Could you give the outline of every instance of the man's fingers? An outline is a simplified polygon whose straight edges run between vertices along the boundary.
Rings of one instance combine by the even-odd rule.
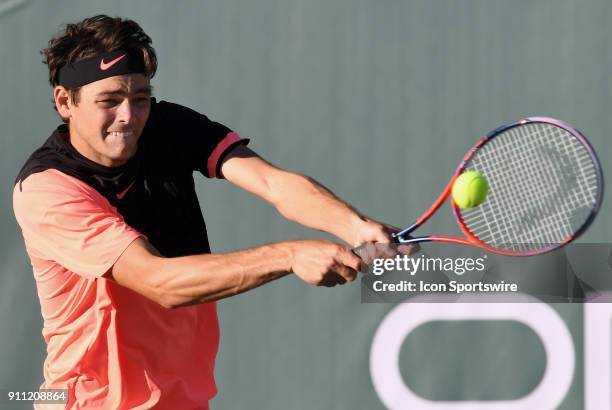
[[[347,281],[348,280],[341,275],[335,272],[329,272],[323,279],[319,284],[319,286],[329,287],[333,287],[339,284],[341,285],[346,283]]]
[[[362,260],[360,256],[359,256],[354,252],[348,249],[344,249],[339,255],[338,260],[342,265],[351,269],[354,271],[359,271],[361,267]]]
[[[332,272],[344,279],[346,281],[342,283],[344,283],[347,281],[354,281],[357,275],[357,269],[354,269],[345,265],[341,265],[339,264]]]
[[[339,275],[347,281],[353,281],[356,277],[358,272],[361,267],[362,259],[349,249],[343,248],[340,253],[336,257],[336,265],[332,268],[332,272],[334,272]]]

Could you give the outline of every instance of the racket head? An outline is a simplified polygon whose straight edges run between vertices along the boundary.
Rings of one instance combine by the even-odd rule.
[[[593,221],[599,210],[603,199],[603,173],[595,151],[586,138],[576,129],[561,120],[545,117],[529,117],[496,129],[483,137],[465,156],[456,170],[450,185],[461,173],[472,170],[478,171],[486,177],[489,184],[489,193],[484,203],[477,207],[463,210],[451,199],[451,206],[460,228],[472,243],[494,252],[514,256],[527,256],[545,253],[561,247],[579,237]]]

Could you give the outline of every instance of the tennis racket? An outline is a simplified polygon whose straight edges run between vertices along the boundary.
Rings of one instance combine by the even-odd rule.
[[[542,254],[566,245],[581,235],[592,223],[601,205],[604,185],[602,169],[593,147],[579,131],[568,124],[555,119],[543,117],[530,117],[498,128],[486,135],[465,155],[445,189],[429,209],[413,224],[391,236],[396,244],[410,244],[426,242],[442,242],[476,246],[495,253],[512,256],[526,256]],[[489,192],[484,203],[474,208],[462,209],[452,200],[451,190],[456,179],[465,171],[477,171],[488,180]],[[465,237],[440,236],[436,235],[413,237],[409,236],[433,215],[448,198],[457,222]],[[355,253],[362,257],[365,247],[355,248]]]

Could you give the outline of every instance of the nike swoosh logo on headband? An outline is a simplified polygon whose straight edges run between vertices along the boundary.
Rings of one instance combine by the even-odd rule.
[[[107,63],[105,63],[103,59],[101,59],[100,64],[100,69],[104,71],[105,70],[109,69],[111,67],[116,63],[122,59],[128,54],[126,53],[124,53],[124,54]]]

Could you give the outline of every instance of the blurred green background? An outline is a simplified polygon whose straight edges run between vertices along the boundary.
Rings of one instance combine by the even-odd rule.
[[[612,129],[612,47],[612,3],[606,0],[350,0],[86,1],[0,0],[0,113],[3,142],[0,171],[6,187],[0,198],[3,267],[0,277],[0,388],[27,390],[40,385],[45,348],[41,334],[42,322],[31,269],[12,210],[11,197],[14,177],[27,156],[46,139],[58,122],[39,51],[62,24],[100,13],[131,18],[140,23],[153,40],[159,59],[159,71],[153,81],[157,98],[188,105],[252,139],[251,148],[276,165],[312,176],[369,216],[400,226],[412,221],[435,199],[463,155],[479,137],[497,126],[531,114],[564,119],[581,130],[595,146],[606,172],[612,152],[609,136]],[[218,395],[212,403],[214,409],[384,409],[372,384],[368,364],[373,335],[391,304],[361,304],[359,284],[330,289],[310,287],[292,276],[219,304],[222,335],[217,369]],[[404,380],[416,393],[430,400],[511,400],[534,390],[547,365],[545,352],[535,333],[517,322],[433,323],[418,328],[406,340],[399,359]],[[327,237],[283,220],[271,207],[228,184],[197,176],[196,181],[213,251],[228,251],[286,239]],[[554,305],[573,335],[577,363],[571,387],[559,409],[577,409],[583,406],[582,338],[583,308],[578,305]],[[583,242],[612,241],[611,201],[607,201]],[[453,218],[445,211],[426,227],[431,232],[456,234]]]

